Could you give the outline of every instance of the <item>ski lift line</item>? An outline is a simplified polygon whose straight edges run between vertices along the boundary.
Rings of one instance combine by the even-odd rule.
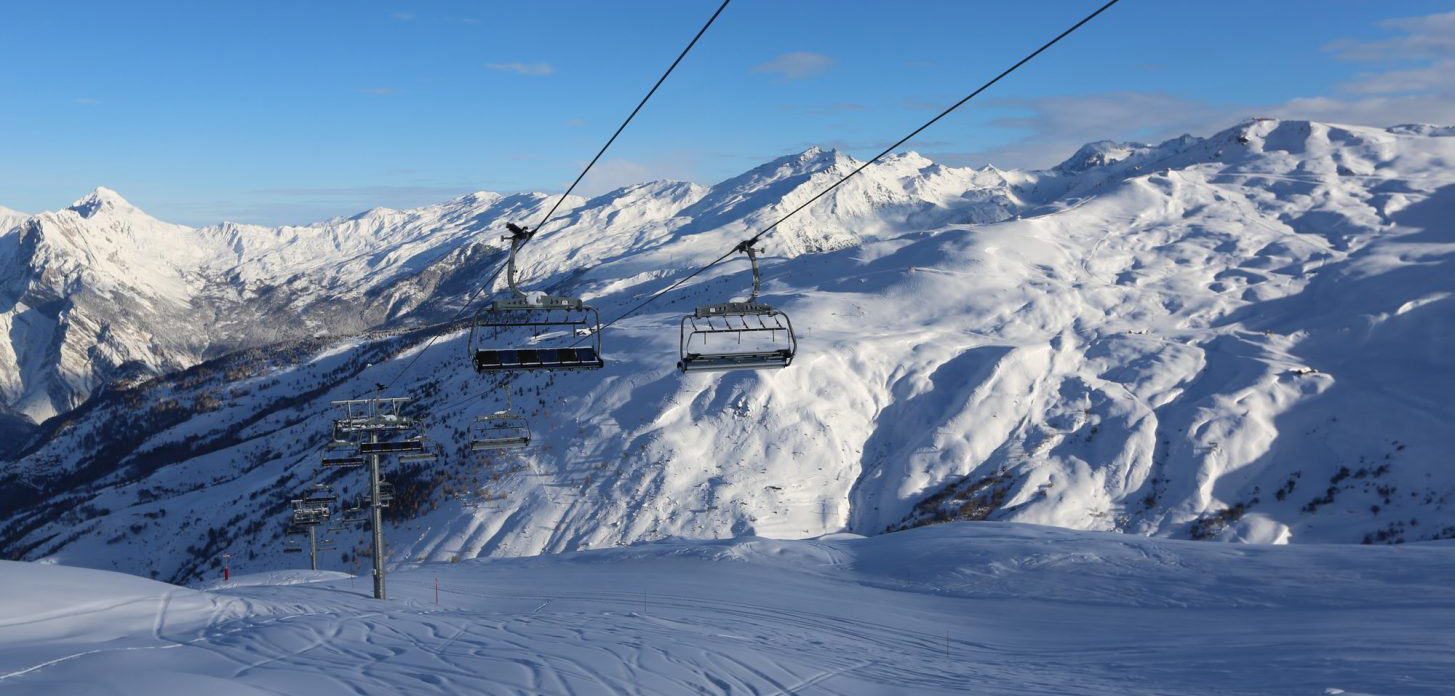
[[[731,0],[724,0],[717,9],[631,112],[618,128],[548,212],[543,217],[541,222],[532,231],[537,232],[546,224],[551,221],[555,212],[600,159],[652,96],[690,51],[728,5]]]
[[[742,245],[750,245],[763,237],[787,220],[911,139],[947,115],[954,111],[1110,8],[1121,0],[1111,0],[982,85],[873,157],[745,241]],[[725,260],[740,249],[740,244],[687,276],[650,296],[630,309],[602,325],[602,330],[612,326],[628,316],[640,310],[660,297]]]
[[[723,0],[722,3],[618,128],[602,148],[546,214],[534,229],[532,235],[550,221],[556,211],[643,107],[728,5],[731,0]],[[491,287],[504,269],[504,263],[490,277],[490,279],[475,290],[448,324],[453,324],[463,317],[485,289]],[[440,334],[435,334],[425,345],[385,387],[381,392],[393,387],[412,367],[417,360],[427,351],[438,338]]]
[[[752,244],[792,216],[807,207],[895,149],[899,147],[938,121],[992,86],[1005,77],[1090,21],[1121,0],[1110,0],[1102,6],[981,86],[873,157],[778,220],[749,239],[747,244]]]
[[[452,325],[459,321],[468,311],[482,292],[493,285],[505,267],[506,263],[501,263],[487,281],[476,288],[460,309],[445,325]],[[388,392],[412,367],[442,334],[438,332],[427,342],[387,385],[379,389],[380,393]]]

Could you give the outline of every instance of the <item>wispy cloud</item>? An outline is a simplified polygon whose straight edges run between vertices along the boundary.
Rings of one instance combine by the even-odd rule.
[[[691,181],[697,164],[695,157],[686,153],[640,161],[618,158],[601,161],[591,170],[576,191],[581,195],[596,196],[625,186],[660,180]],[[562,182],[564,187],[569,182]]]
[[[785,81],[802,79],[823,73],[835,64],[836,60],[829,56],[817,53],[800,51],[783,54],[771,60],[753,67],[751,71],[775,74]]]
[[[86,97],[82,97],[74,100],[74,103],[80,105],[94,105],[99,103],[99,101],[95,99]]]
[[[586,125],[586,121],[582,119],[569,119],[565,121],[566,125],[574,127],[580,127]]]
[[[375,199],[422,198],[429,202],[436,202],[474,190],[470,185],[441,186],[417,185],[367,185],[344,187],[297,187],[258,189],[250,192],[256,194],[291,197],[366,198]]]
[[[358,89],[360,92],[373,95],[386,95],[396,93],[400,91],[398,88],[388,87],[370,87]]]
[[[1011,108],[1018,113],[993,119],[992,125],[1028,132],[1025,138],[977,152],[926,153],[947,163],[977,165],[989,162],[1002,167],[1035,168],[1050,166],[1070,155],[1080,144],[1097,139],[1137,140],[1153,142],[1185,133],[1208,134],[1233,125],[1241,118],[1254,115],[1385,127],[1410,122],[1450,124],[1455,117],[1455,12],[1383,21],[1378,26],[1401,33],[1375,41],[1338,41],[1325,46],[1325,50],[1338,60],[1369,64],[1372,69],[1358,73],[1336,87],[1333,94],[1299,97],[1272,104],[1218,104],[1157,93],[1123,92],[997,101],[988,106],[998,109]]]
[[[409,21],[415,19],[415,15],[407,12],[396,12],[391,14],[391,18],[398,21]]]
[[[520,62],[496,63],[486,63],[484,67],[493,71],[506,72],[511,72],[523,75],[545,75],[553,73],[555,69],[550,64],[543,62],[526,63]]]
[[[1378,27],[1402,33],[1402,35],[1374,41],[1339,40],[1323,47],[1340,59],[1361,62],[1421,59],[1444,59],[1455,55],[1455,11],[1423,16],[1391,19],[1378,22]]]

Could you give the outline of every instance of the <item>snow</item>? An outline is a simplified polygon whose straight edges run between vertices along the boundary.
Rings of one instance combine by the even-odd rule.
[[[0,687],[13,694],[270,693],[603,693],[1050,694],[1446,693],[1455,655],[1455,607],[1444,581],[1455,571],[1455,545],[1446,542],[1389,547],[1217,545],[999,523],[961,523],[868,538],[847,535],[792,541],[745,538],[715,542],[669,540],[623,548],[542,557],[422,564],[389,575],[390,601],[371,600],[367,578],[316,579],[305,584],[251,582],[201,592],[104,572],[25,563],[0,563],[0,578],[9,590],[0,600]]]
[[[466,335],[456,327],[326,336],[227,354],[178,374],[104,393],[43,429],[0,473],[26,494],[3,499],[0,547],[13,554],[190,582],[214,572],[220,552],[247,549],[246,573],[281,568],[279,500],[317,479],[357,495],[362,476],[318,470],[335,400],[375,393],[379,383],[412,397],[443,457],[417,486],[420,503],[386,526],[391,566],[452,558],[505,557],[611,547],[664,538],[809,537],[844,531],[870,535],[945,519],[990,519],[1154,536],[1272,544],[1413,542],[1455,536],[1452,408],[1455,242],[1445,222],[1455,205],[1455,140],[1434,135],[1294,121],[1252,121],[1214,135],[1134,148],[1076,173],[946,169],[913,154],[893,158],[835,191],[767,239],[763,300],[788,311],[800,333],[800,355],[786,371],[684,376],[675,371],[678,319],[698,305],[747,294],[747,262],[736,257],[606,332],[606,369],[587,374],[521,376],[513,400],[531,419],[537,442],[523,454],[481,459],[463,446],[468,423],[503,406],[506,398],[468,367]],[[715,257],[856,163],[838,152],[812,151],[776,160],[711,188],[657,181],[581,202],[523,251],[526,288],[585,296],[609,318]],[[457,247],[429,268],[435,279],[382,281],[378,302],[451,308],[501,257]],[[395,227],[458,216],[458,238],[498,244],[497,221],[467,222],[478,208],[499,209],[505,199],[482,194],[424,211],[379,211],[327,223],[337,227],[378,219],[374,231],[425,244]],[[320,271],[290,283],[319,287],[234,321],[246,326],[308,325],[296,302],[355,312]],[[352,570],[362,535],[348,532],[321,568]],[[366,254],[337,267],[393,267]],[[368,274],[339,271],[338,283],[363,282]],[[414,258],[396,246],[378,258]],[[330,239],[328,231],[310,230],[298,239]],[[332,259],[326,244],[298,243]],[[283,263],[259,250],[258,263]]]

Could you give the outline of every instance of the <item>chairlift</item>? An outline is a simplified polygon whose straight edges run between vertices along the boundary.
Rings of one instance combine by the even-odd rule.
[[[532,299],[516,287],[515,260],[518,249],[536,233],[514,224],[507,223],[511,245],[507,265],[507,280],[511,293],[511,298],[495,301],[476,317],[471,328],[469,344],[475,368],[480,372],[550,369],[590,369],[604,367],[601,352],[601,325],[598,311],[578,298],[545,295]],[[577,345],[588,339],[589,345]]]
[[[302,501],[294,501],[294,508],[291,522],[295,527],[305,528],[325,523],[331,517],[327,505],[306,504]]]
[[[528,445],[532,437],[528,422],[525,418],[507,409],[491,414],[478,416],[472,427],[471,451],[490,451],[522,448]]]
[[[389,507],[389,503],[394,499],[394,488],[393,484],[387,481],[380,481],[379,486],[379,499],[381,507]]]
[[[338,424],[335,423],[330,441],[324,446],[326,450],[337,451],[343,451],[355,449],[358,443],[348,437],[348,433],[342,431]]]
[[[283,553],[299,553],[303,551],[301,537],[307,535],[306,528],[300,527],[290,523],[285,532]]]
[[[753,282],[752,293],[746,301],[699,306],[693,314],[683,317],[679,342],[680,358],[677,366],[683,372],[724,371],[738,369],[779,369],[790,365],[797,351],[797,342],[788,316],[780,310],[757,301],[761,281],[756,252],[750,240],[739,245],[736,250],[747,254],[752,266]],[[710,337],[736,338],[736,345],[728,350],[707,345]],[[780,342],[780,331],[785,342],[782,347],[772,348]],[[749,343],[745,348],[743,342],[746,337]]]
[[[307,497],[302,502],[312,504],[320,504],[326,507],[330,503],[336,502],[338,498],[331,487],[322,483],[316,483],[310,490]]]

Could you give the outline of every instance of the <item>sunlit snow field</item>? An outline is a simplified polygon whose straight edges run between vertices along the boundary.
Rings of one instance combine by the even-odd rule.
[[[1455,665],[1454,541],[1387,547],[1225,545],[999,523],[956,523],[870,538],[842,535],[811,540],[663,541],[624,548],[538,557],[423,564],[389,575],[390,601],[373,601],[367,577],[285,570],[192,590],[109,572],[30,563],[0,562],[0,689],[7,694],[337,694],[441,693],[1052,694],[1450,694]]]

